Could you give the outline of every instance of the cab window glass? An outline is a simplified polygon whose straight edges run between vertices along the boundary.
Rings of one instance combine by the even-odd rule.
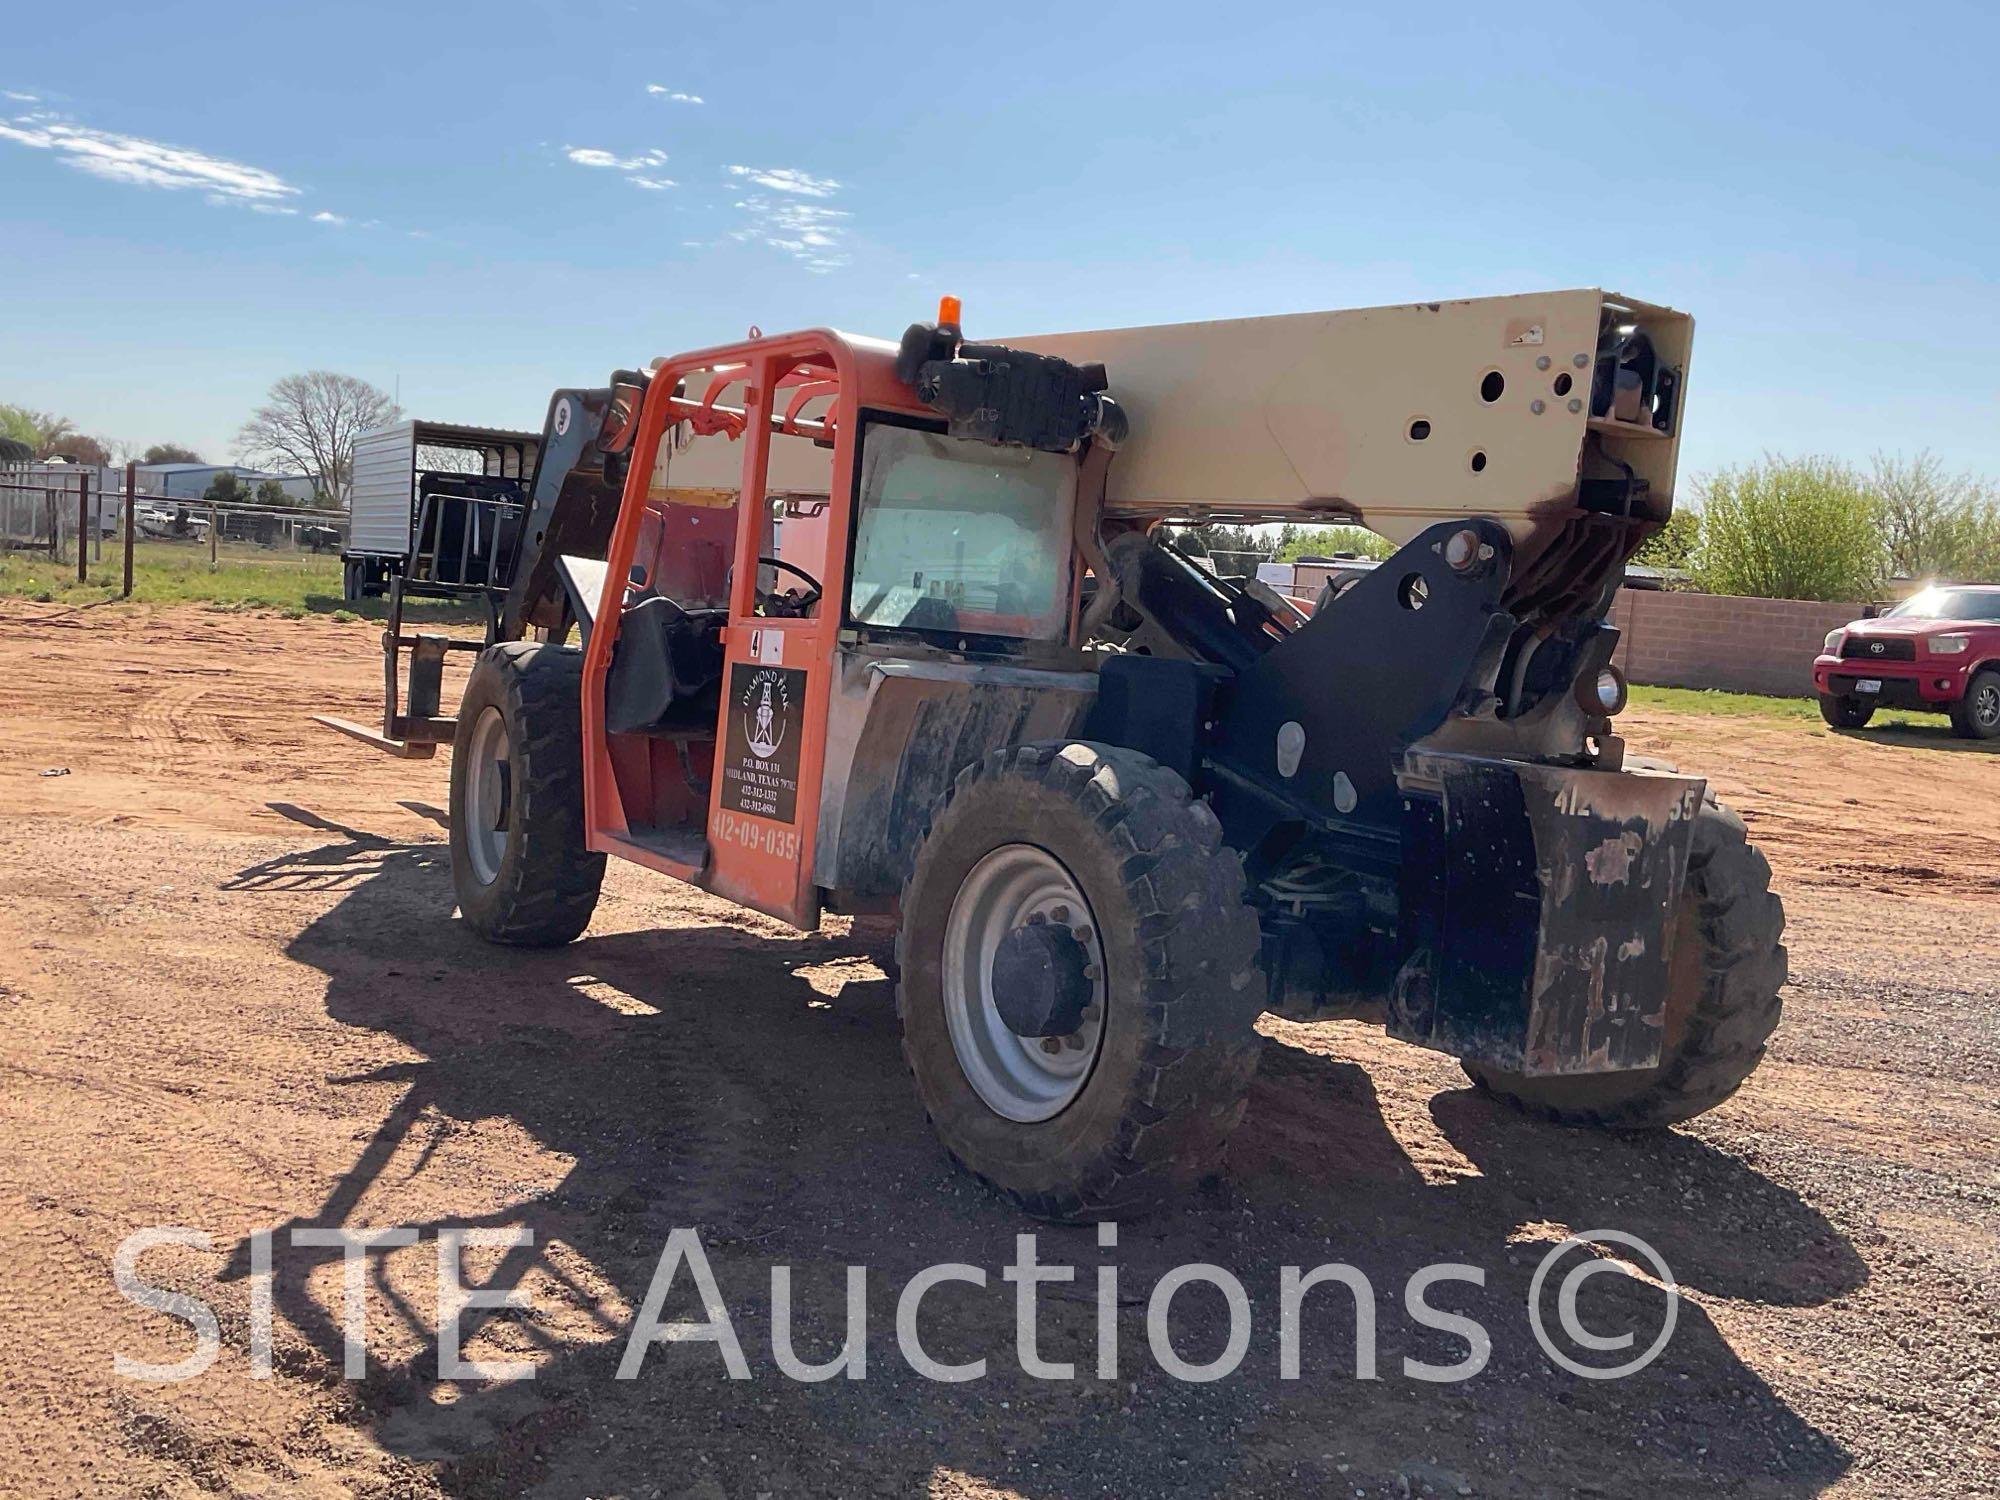
[[[1069,456],[990,444],[878,422],[866,428],[849,607],[855,624],[973,633],[1027,639],[1062,640],[1067,628],[1075,464]]]

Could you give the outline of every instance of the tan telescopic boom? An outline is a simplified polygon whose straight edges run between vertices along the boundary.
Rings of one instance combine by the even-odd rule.
[[[1356,521],[1401,544],[1441,518],[1484,514],[1502,523],[1520,540],[1574,508],[1582,472],[1617,475],[1625,465],[1648,486],[1643,514],[1660,521],[1670,514],[1693,320],[1683,313],[1597,290],[1581,290],[1207,322],[1000,338],[997,342],[1108,367],[1111,391],[1130,415],[1132,434],[1110,467],[1106,508],[1114,514],[1330,522]],[[1662,431],[1647,411],[1590,415],[1600,337],[1626,327],[1648,334],[1661,367],[1675,372],[1675,402]]]
[[[1105,508],[1112,514],[1240,521],[1357,522],[1400,544],[1442,518],[1487,516],[1507,527],[1518,544],[1559,525],[1578,508],[1580,480],[1629,475],[1645,484],[1635,515],[1661,522],[1670,514],[1694,320],[1686,314],[1595,289],[996,339],[997,343],[1107,366],[1111,392],[1130,416],[1131,432],[1109,469]],[[1674,391],[1661,416],[1626,405],[1590,415],[1600,347],[1625,329],[1645,334]],[[655,492],[732,492],[740,480],[740,445],[681,433],[661,450]],[[825,458],[800,439],[773,444],[770,481],[774,492],[825,493]]]

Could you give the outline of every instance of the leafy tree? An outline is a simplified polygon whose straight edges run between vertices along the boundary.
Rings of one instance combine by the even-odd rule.
[[[1868,598],[1882,580],[1884,553],[1873,506],[1862,479],[1850,466],[1822,456],[1783,460],[1769,455],[1759,463],[1720,470],[1701,481],[1702,517],[1693,570],[1699,585],[1713,593],[1790,599],[1853,600]]]
[[[40,446],[40,430],[35,414],[21,407],[12,405],[0,405],[0,436],[27,445],[31,450]]]
[[[1209,524],[1177,530],[1176,544],[1192,557],[1209,557],[1219,573],[1239,576],[1254,573],[1257,563],[1269,560],[1275,550],[1275,542],[1252,528],[1225,524]]]
[[[252,496],[237,474],[224,469],[213,476],[202,497],[206,500],[227,503],[248,501]]]
[[[309,474],[344,503],[351,489],[353,448],[357,434],[392,420],[400,413],[389,395],[362,379],[329,371],[317,370],[283,377],[272,386],[265,405],[257,409],[239,432],[238,442],[248,462]]]
[[[1634,553],[1631,561],[1638,565],[1659,568],[1688,568],[1700,538],[1700,516],[1696,511],[1681,509],[1675,511],[1661,529],[1648,538]]]
[[[33,449],[37,459],[57,456],[59,444],[76,435],[75,426],[68,418],[19,406],[0,405],[0,434],[26,444]]]
[[[1933,454],[1924,451],[1912,459],[1876,455],[1869,481],[1891,575],[1912,578],[1936,578],[1957,581],[1986,581],[2000,578],[2000,496],[1990,482],[1968,474],[1949,474]]]
[[[1392,555],[1396,549],[1390,541],[1365,528],[1353,524],[1310,529],[1287,527],[1281,536],[1276,558],[1281,561],[1295,561],[1308,556],[1333,556],[1344,553],[1366,558],[1381,559]]]
[[[279,480],[273,479],[264,479],[257,485],[254,498],[258,504],[272,506],[288,506],[295,503]]]
[[[148,465],[174,463],[201,463],[205,462],[199,454],[190,448],[174,443],[156,443],[145,449],[138,461]]]

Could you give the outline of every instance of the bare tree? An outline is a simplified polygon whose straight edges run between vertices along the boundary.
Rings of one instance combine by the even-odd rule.
[[[362,379],[329,371],[311,371],[282,378],[272,386],[267,403],[258,409],[237,435],[239,447],[246,460],[269,468],[287,467],[314,475],[322,488],[345,504],[351,489],[354,440],[359,433],[394,420],[400,413],[389,395]]]
[[[66,440],[76,435],[77,430],[70,419],[51,413],[37,413],[35,417],[39,427],[38,458],[45,459],[57,456],[60,445]]]
[[[78,464],[105,467],[112,463],[111,447],[102,439],[78,432],[71,431],[46,444],[43,457],[68,459]]]
[[[485,458],[481,450],[449,445],[419,444],[415,454],[415,467],[420,471],[448,473],[480,474],[484,472]]]

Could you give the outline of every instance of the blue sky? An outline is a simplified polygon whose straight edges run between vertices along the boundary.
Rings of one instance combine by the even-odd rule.
[[[1381,5],[916,5],[379,4],[226,6],[158,1],[65,7],[49,23],[10,26],[0,71],[0,400],[68,413],[87,431],[135,442],[183,441],[218,459],[273,378],[308,367],[371,378],[424,417],[538,427],[549,389],[745,331],[828,324],[892,337],[954,291],[975,334],[1161,322],[1594,284],[1677,305],[1699,320],[1683,472],[1778,452],[1936,451],[1949,465],[2000,475],[2000,127],[1991,102],[2000,23],[1991,4]]]

